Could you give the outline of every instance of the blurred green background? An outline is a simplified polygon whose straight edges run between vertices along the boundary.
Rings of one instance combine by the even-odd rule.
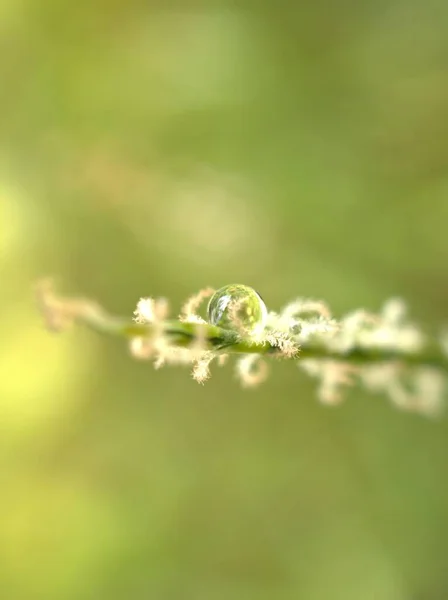
[[[130,316],[139,296],[166,295],[176,312],[185,298],[201,288],[239,282],[254,286],[273,310],[300,295],[326,299],[337,315],[360,306],[375,310],[391,295],[405,297],[414,318],[432,328],[447,319],[448,119],[448,6],[441,1],[264,0],[260,2],[115,0],[1,0],[0,11],[0,272],[2,277],[0,375],[0,598],[7,600],[229,600],[443,600],[448,598],[448,427],[446,419],[433,420],[397,411],[387,400],[354,388],[340,408],[322,407],[316,399],[315,384],[290,363],[274,364],[269,382],[256,390],[240,390],[231,365],[216,370],[206,386],[196,385],[185,368],[168,368],[155,372],[149,364],[132,361],[123,343],[81,329],[56,337],[46,332],[33,304],[32,285],[42,276],[52,275],[63,293],[88,295],[116,313]]]

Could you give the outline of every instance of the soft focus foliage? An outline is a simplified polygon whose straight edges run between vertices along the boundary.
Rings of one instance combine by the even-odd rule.
[[[80,330],[52,338],[43,328],[32,301],[32,285],[40,277],[53,274],[63,289],[96,298],[113,311],[130,316],[140,296],[167,296],[177,305],[193,290],[240,280],[257,289],[269,307],[296,296],[325,298],[338,316],[359,306],[374,310],[391,296],[404,296],[415,319],[434,329],[447,320],[448,118],[448,8],[441,1],[235,2],[224,0],[163,2],[84,0],[74,3],[51,0],[2,0],[0,7],[0,265],[1,273],[0,434],[2,492],[0,496],[0,597],[10,600],[120,600],[130,598],[216,600],[328,600],[444,600],[448,594],[448,488],[445,484],[448,434],[446,418],[435,421],[393,410],[385,399],[351,390],[348,402],[334,409],[318,404],[311,380],[282,362],[262,388],[241,391],[224,368],[205,387],[198,386],[180,369],[153,370],[145,363],[133,362],[119,343]]]

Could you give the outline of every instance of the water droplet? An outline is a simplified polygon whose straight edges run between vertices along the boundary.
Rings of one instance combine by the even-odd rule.
[[[236,330],[245,334],[252,334],[261,333],[266,324],[267,318],[267,309],[265,304],[260,295],[251,287],[240,284],[232,284],[220,288],[211,298],[207,308],[209,322],[222,328]]]

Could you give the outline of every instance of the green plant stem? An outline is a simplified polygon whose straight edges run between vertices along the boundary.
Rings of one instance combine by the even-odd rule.
[[[241,338],[237,332],[228,330],[209,324],[197,324],[173,320],[162,321],[156,324],[150,323],[143,324],[110,316],[99,310],[92,310],[75,315],[76,320],[99,332],[131,339],[137,337],[151,338],[156,335],[162,335],[171,346],[187,348],[192,346],[200,340],[205,345],[205,349],[220,353],[275,355],[281,354],[278,348],[267,341],[260,342],[249,338]],[[348,352],[343,353],[328,349],[324,345],[313,343],[302,343],[296,357],[303,359],[309,358],[337,360],[357,364],[379,363],[393,360],[397,360],[410,365],[431,366],[441,368],[448,371],[448,358],[444,353],[441,346],[434,340],[430,340],[417,352],[412,353],[397,350],[389,351],[378,349],[355,347]]]

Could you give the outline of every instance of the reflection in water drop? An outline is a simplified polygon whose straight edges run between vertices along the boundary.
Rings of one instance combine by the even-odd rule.
[[[208,318],[211,323],[227,329],[236,329],[246,333],[258,333],[262,331],[266,325],[267,315],[267,309],[264,302],[259,294],[251,287],[239,284],[232,284],[221,288],[211,297],[208,307]]]

